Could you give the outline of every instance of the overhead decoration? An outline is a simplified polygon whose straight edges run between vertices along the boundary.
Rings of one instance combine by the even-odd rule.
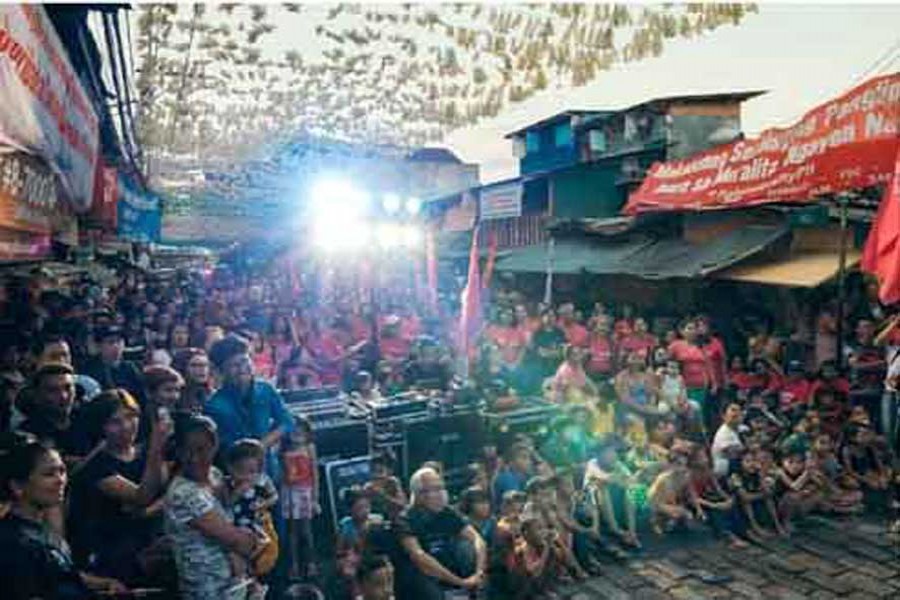
[[[661,55],[667,39],[695,37],[726,24],[737,24],[756,7],[746,4],[583,5],[579,4],[479,5],[470,4],[334,5],[141,4],[135,12],[139,100],[139,136],[151,160],[161,156],[215,157],[235,161],[260,145],[300,135],[365,144],[389,144],[408,148],[438,141],[448,132],[494,116],[508,104],[522,101],[547,88],[582,86],[615,64]]]
[[[623,212],[627,214],[671,210],[716,210],[779,202],[810,202],[817,196],[883,184],[893,175],[900,144],[900,72],[870,79],[841,96],[808,111],[799,122],[787,128],[766,130],[758,138],[736,141],[681,160],[657,163],[651,168],[639,189],[632,194]]]

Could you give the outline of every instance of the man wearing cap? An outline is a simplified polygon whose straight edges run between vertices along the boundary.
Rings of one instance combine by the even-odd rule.
[[[103,325],[96,329],[94,339],[98,346],[99,354],[85,365],[84,374],[96,380],[104,390],[109,389],[122,388],[134,396],[143,405],[146,400],[146,396],[140,371],[135,364],[129,361],[123,360],[125,346],[123,333],[120,327],[113,325]]]
[[[222,377],[222,387],[213,394],[206,405],[205,411],[217,424],[221,448],[227,448],[238,439],[249,438],[258,440],[269,449],[274,449],[283,435],[292,431],[292,419],[277,391],[269,383],[255,378],[249,343],[241,337],[231,334],[213,344],[210,353],[211,361]],[[277,475],[277,459],[267,460],[267,468],[271,474]],[[278,456],[270,452],[270,457]]]

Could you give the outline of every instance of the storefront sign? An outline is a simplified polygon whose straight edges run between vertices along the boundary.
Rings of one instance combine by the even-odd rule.
[[[93,198],[94,177],[99,145],[98,119],[72,67],[51,23],[40,4],[0,4],[0,143],[41,156],[47,160],[52,171],[58,175],[65,195],[79,212],[88,210]]]
[[[521,217],[522,209],[522,203],[523,187],[521,183],[513,183],[481,190],[480,201],[480,215],[482,220]]]
[[[68,241],[74,225],[74,218],[65,204],[59,201],[56,178],[44,162],[33,157],[0,146],[0,260],[17,260],[41,258],[49,253],[51,239],[55,236],[62,236]]]
[[[757,139],[737,141],[694,156],[688,159],[655,164],[639,189],[632,194],[624,210],[626,214],[672,210],[706,210],[732,208],[777,202],[808,202],[815,196],[884,183],[891,174],[900,143],[900,72],[870,80],[840,97],[808,112],[799,123],[789,128],[767,130]]]
[[[120,239],[135,242],[154,242],[159,241],[161,220],[159,200],[156,196],[136,190],[120,179],[118,184],[119,196],[117,211],[117,234]]]

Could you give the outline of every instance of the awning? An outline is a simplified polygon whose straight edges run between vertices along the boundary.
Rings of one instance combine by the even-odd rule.
[[[553,253],[553,273],[570,274],[584,272],[594,274],[627,274],[647,279],[686,278],[702,277],[735,264],[765,249],[786,235],[789,231],[783,226],[750,225],[740,228],[701,244],[693,244],[681,238],[655,239],[644,236],[619,239],[584,237],[556,240]],[[517,272],[546,272],[548,262],[546,245],[513,249],[497,262],[496,269]]]
[[[575,274],[583,272],[604,273],[614,273],[626,268],[631,257],[642,248],[654,242],[646,239],[618,240],[609,240],[602,243],[584,238],[555,240],[552,252],[552,269],[555,274]],[[497,271],[507,271],[525,273],[545,273],[548,266],[548,243],[512,249],[503,258],[498,258],[496,267]]]
[[[715,277],[721,279],[794,287],[816,287],[836,276],[839,268],[839,251],[832,249],[808,250],[793,253],[782,259],[769,262],[739,265],[717,273]],[[860,262],[861,252],[855,249],[848,248],[846,263],[848,269]]]

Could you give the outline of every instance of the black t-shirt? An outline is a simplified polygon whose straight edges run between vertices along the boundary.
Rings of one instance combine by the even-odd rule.
[[[85,564],[91,554],[106,555],[119,552],[125,549],[137,550],[149,544],[161,524],[158,518],[141,517],[127,511],[122,503],[99,490],[99,483],[106,478],[118,475],[139,486],[146,463],[146,453],[139,448],[135,460],[125,462],[106,452],[101,452],[84,465],[73,479],[70,500],[70,515],[78,515],[68,524],[69,536],[74,546],[76,561],[80,564]]]
[[[32,600],[36,598],[46,599],[73,600],[87,599],[91,596],[81,580],[65,542],[54,535],[44,525],[13,515],[9,515],[0,520],[0,586],[2,597],[11,600]]]
[[[87,363],[83,372],[97,381],[103,389],[123,388],[135,397],[142,405],[146,397],[143,382],[143,377],[135,364],[124,360],[113,366],[104,364],[98,357]]]
[[[551,329],[542,328],[535,332],[532,338],[532,358],[538,366],[539,365],[545,375],[552,375],[562,361],[562,356],[558,355],[552,358],[546,358],[539,356],[538,349],[553,349],[558,350],[566,341],[564,333],[559,329],[555,327]]]
[[[447,507],[436,513],[423,508],[412,506],[399,515],[395,527],[399,542],[408,537],[415,537],[424,551],[436,559],[445,567],[455,571],[453,546],[458,537],[468,523],[460,513],[451,507]]]
[[[71,414],[68,427],[64,429],[59,428],[55,423],[42,417],[39,410],[20,424],[18,429],[24,432],[31,433],[42,442],[55,448],[63,457],[72,456],[84,456],[91,450],[91,442],[88,437],[83,414],[80,410],[76,409]]]

